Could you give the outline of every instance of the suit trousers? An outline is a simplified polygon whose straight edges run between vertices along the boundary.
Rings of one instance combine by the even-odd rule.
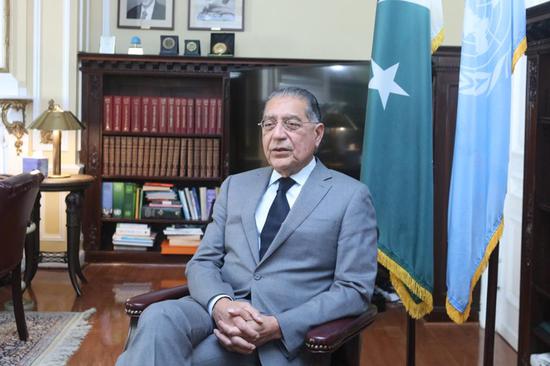
[[[139,320],[136,335],[133,341],[117,361],[116,366],[145,366],[198,365],[202,366],[259,365],[259,360],[256,352],[250,355],[243,355],[225,350],[219,343],[213,332],[214,324],[212,319],[206,310],[190,297],[189,296],[176,300],[169,300],[153,304],[142,313]]]

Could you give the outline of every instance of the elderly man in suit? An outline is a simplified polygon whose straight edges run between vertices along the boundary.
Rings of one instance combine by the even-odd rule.
[[[230,176],[224,181],[214,208],[213,218],[196,253],[185,269],[191,296],[152,305],[141,315],[135,339],[116,365],[309,365],[313,362],[303,348],[304,335],[312,327],[341,317],[357,315],[366,310],[372,294],[376,270],[376,221],[369,191],[365,185],[349,177],[325,167],[314,155],[322,139],[324,131],[317,101],[309,91],[298,88],[285,88],[273,92],[266,103],[261,125],[263,149],[270,166]]]
[[[165,5],[158,0],[140,0],[138,5],[131,8],[127,11],[127,19],[158,20],[162,20],[166,19],[166,10]]]

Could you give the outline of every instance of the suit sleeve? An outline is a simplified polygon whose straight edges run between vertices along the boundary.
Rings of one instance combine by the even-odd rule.
[[[231,177],[228,177],[221,186],[219,195],[214,205],[213,216],[213,221],[209,224],[197,251],[186,267],[186,275],[191,296],[197,301],[206,309],[210,300],[217,295],[223,294],[234,298],[234,293],[231,285],[222,280],[221,271],[224,262],[225,248],[224,243],[225,221],[226,223],[228,189]]]
[[[348,316],[358,315],[366,310],[372,295],[377,268],[376,220],[375,213],[370,194],[366,186],[362,186],[352,197],[342,219],[338,240],[337,256],[333,283],[327,291],[321,293],[299,306],[274,315],[277,319],[283,336],[282,342],[291,358],[297,354],[303,344],[305,335],[310,328],[329,321]]]

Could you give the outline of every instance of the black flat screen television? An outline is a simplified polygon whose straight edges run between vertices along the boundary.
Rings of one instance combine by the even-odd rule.
[[[325,135],[317,153],[320,160],[328,167],[342,172],[358,179],[360,174],[361,154],[370,68],[368,61],[348,64],[319,66],[277,67],[240,71],[231,73],[230,92],[230,136],[230,173],[236,173],[267,165],[261,146],[261,129],[257,125],[261,118],[265,101],[271,92],[279,87],[296,86],[305,88],[312,92],[318,99],[325,128]]]

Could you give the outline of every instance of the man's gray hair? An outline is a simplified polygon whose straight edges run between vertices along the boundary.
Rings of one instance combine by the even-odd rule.
[[[271,93],[267,99],[266,104],[272,99],[276,97],[295,97],[303,99],[306,103],[306,115],[310,123],[311,122],[321,122],[321,115],[319,105],[317,100],[315,96],[309,91],[303,88],[295,87],[286,87],[275,90]]]

